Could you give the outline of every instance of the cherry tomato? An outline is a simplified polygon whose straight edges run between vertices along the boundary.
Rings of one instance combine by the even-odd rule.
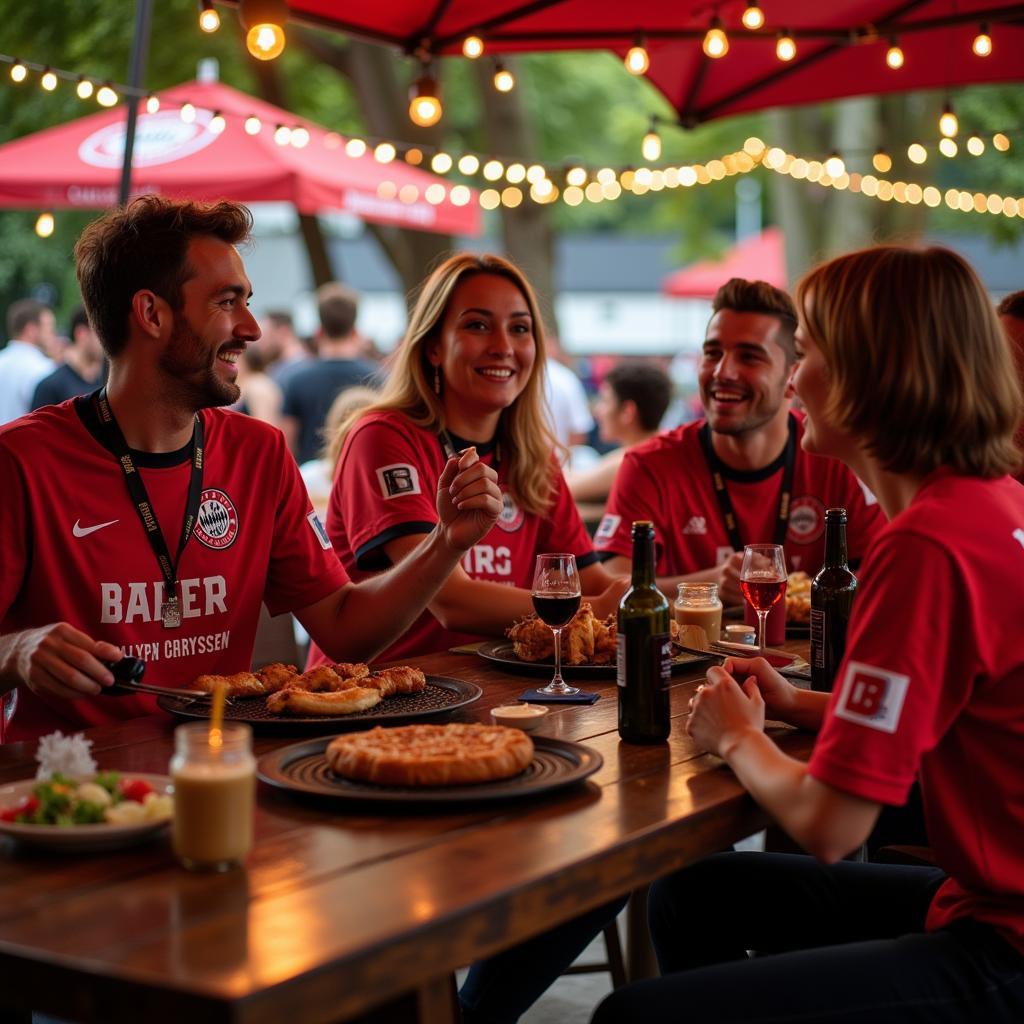
[[[39,807],[39,802],[37,798],[33,796],[25,796],[17,804],[0,812],[0,820],[14,822],[21,815],[31,815]]]
[[[118,787],[122,795],[125,799],[140,803],[144,802],[146,796],[155,791],[154,787],[147,781],[143,779],[139,779],[127,780],[123,779],[118,782]]]

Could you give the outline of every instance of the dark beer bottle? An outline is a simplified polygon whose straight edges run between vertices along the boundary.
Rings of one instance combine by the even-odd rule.
[[[825,520],[825,564],[814,578],[811,587],[811,685],[814,690],[831,691],[845,650],[847,629],[857,584],[856,578],[849,568],[846,532],[847,514],[845,509],[828,509]]]
[[[654,527],[650,521],[636,521],[632,527],[633,554],[631,586],[619,603],[617,622],[618,731],[622,740],[635,743],[665,742],[670,732],[669,687],[671,662],[670,605],[655,583]]]

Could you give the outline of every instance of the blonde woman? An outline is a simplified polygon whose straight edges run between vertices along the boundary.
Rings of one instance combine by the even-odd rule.
[[[421,618],[382,658],[400,658],[439,650],[480,637],[499,636],[516,619],[532,611],[529,591],[537,552],[572,552],[577,558],[583,592],[600,617],[613,611],[626,583],[608,574],[599,562],[557,464],[554,441],[542,411],[545,353],[543,327],[531,287],[520,271],[502,257],[463,253],[450,257],[423,284],[404,339],[379,399],[354,415],[340,428],[341,452],[327,515],[327,531],[345,567],[358,580],[402,561],[433,528],[436,515],[430,498],[449,453],[474,446],[482,461],[497,471],[505,505],[497,525],[468,553]],[[314,648],[310,662],[323,660]]]

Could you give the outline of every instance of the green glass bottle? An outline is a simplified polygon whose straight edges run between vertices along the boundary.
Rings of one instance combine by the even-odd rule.
[[[618,733],[623,741],[634,743],[663,743],[670,733],[669,688],[671,665],[670,604],[655,584],[654,526],[650,521],[636,521],[632,527],[633,555],[631,588],[625,593],[619,604],[617,622]]]
[[[846,532],[847,514],[846,509],[827,509],[825,520],[825,564],[811,583],[811,688],[818,691],[831,691],[845,651],[847,630],[857,585],[856,577],[849,568]]]

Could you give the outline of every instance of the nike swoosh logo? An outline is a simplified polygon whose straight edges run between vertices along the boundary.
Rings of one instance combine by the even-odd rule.
[[[95,532],[118,522],[118,520],[114,520],[87,527],[81,527],[77,519],[72,532],[75,537],[80,538],[87,536]]]

